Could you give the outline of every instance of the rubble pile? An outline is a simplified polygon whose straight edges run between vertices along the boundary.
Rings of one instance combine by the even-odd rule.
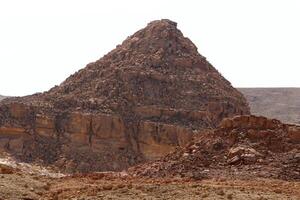
[[[264,117],[250,116],[239,116],[232,118],[224,119],[217,129],[202,134],[185,148],[180,148],[174,152],[157,161],[134,167],[129,170],[134,176],[163,177],[169,176],[193,178],[195,179],[223,177],[221,176],[242,178],[253,177],[276,178],[291,180],[300,180],[300,127],[293,125],[283,124],[279,121],[274,119],[268,119]]]

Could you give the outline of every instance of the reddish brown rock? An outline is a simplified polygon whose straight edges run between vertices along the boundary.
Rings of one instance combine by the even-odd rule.
[[[300,127],[298,126],[290,126],[288,130],[288,136],[291,140],[293,143],[300,143]]]

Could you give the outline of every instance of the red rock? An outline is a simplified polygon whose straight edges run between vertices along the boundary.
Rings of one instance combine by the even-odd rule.
[[[300,143],[300,127],[292,126],[290,128],[289,126],[288,132],[288,136],[291,140],[293,143]]]

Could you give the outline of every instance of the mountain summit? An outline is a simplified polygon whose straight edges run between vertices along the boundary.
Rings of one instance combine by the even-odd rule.
[[[123,43],[110,52],[102,58],[95,62],[91,63],[68,78],[60,85],[43,94],[35,96],[27,97],[32,102],[38,101],[38,104],[46,107],[51,106],[51,109],[66,110],[79,110],[87,112],[98,112],[110,114],[120,114],[126,117],[129,115],[139,115],[138,110],[149,110],[150,113],[156,112],[160,113],[163,110],[172,110],[179,113],[195,113],[197,111],[206,112],[207,116],[206,123],[198,122],[194,123],[194,127],[216,125],[222,118],[238,114],[242,114],[249,113],[249,109],[246,101],[242,94],[232,87],[230,83],[225,79],[221,75],[206,59],[198,53],[196,46],[177,29],[177,23],[164,19],[151,22],[145,27],[126,39]],[[185,115],[181,115],[184,118],[172,119],[168,121],[176,121],[181,124],[184,119]],[[159,116],[149,116],[153,118],[161,117],[159,113]]]

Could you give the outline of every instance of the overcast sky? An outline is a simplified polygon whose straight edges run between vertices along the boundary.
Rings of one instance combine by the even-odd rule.
[[[156,19],[167,18],[177,22],[179,29],[197,45],[199,52],[203,55],[236,87],[300,87],[300,0],[292,0],[198,0],[153,0],[149,1],[133,0],[109,0],[105,1],[79,0],[0,0],[0,95],[25,95],[47,90],[53,86],[61,83],[64,79],[90,62],[95,61],[114,48],[130,35],[146,26],[148,22]]]

